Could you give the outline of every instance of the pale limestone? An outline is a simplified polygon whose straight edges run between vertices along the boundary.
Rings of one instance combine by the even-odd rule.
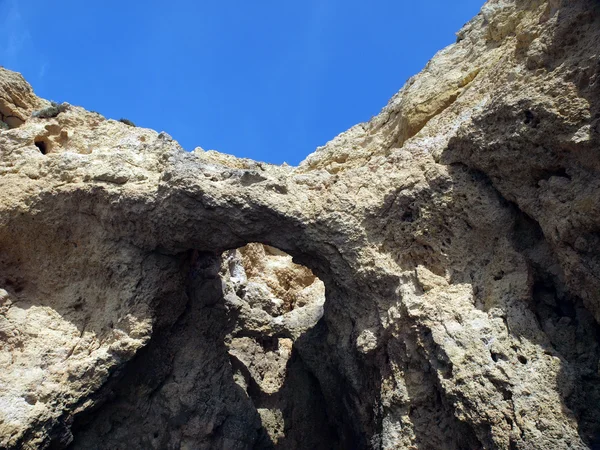
[[[456,43],[438,53],[370,122],[353,127],[313,153],[298,167],[273,166],[201,149],[186,154],[169,135],[126,125],[70,105],[52,119],[31,118],[33,110],[46,106],[18,74],[0,69],[0,114],[14,115],[9,130],[0,129],[0,447],[100,448],[244,448],[521,449],[586,449],[598,444],[600,433],[600,389],[598,327],[600,316],[600,54],[600,5],[592,0],[491,0],[458,34]],[[289,258],[269,248],[281,249],[309,269],[292,266]],[[234,250],[256,242],[267,244],[244,250]],[[45,156],[33,143],[45,142]],[[315,274],[326,288],[317,288]]]

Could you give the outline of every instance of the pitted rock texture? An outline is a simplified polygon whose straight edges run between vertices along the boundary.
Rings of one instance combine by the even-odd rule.
[[[17,117],[0,130],[0,448],[184,448],[589,449],[600,446],[600,258],[600,82],[600,4],[594,0],[491,0],[458,34],[456,43],[438,53],[372,121],[352,128],[309,156],[299,167],[274,166],[199,149],[187,154],[166,133],[134,128],[65,103],[56,117],[31,117],[33,111],[47,106],[16,73],[0,70],[0,114]],[[278,271],[265,260],[284,256],[269,248],[285,252],[307,269]],[[308,269],[325,284],[325,298],[314,295],[309,273]],[[251,243],[265,244],[260,255],[233,251]]]

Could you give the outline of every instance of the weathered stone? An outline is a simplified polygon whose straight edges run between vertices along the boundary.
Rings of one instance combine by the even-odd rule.
[[[34,109],[39,108],[47,102],[35,96],[31,87],[23,78],[19,73],[12,72],[0,67],[0,120],[8,125],[9,128],[14,128],[20,126],[30,116]]]
[[[458,34],[457,43],[439,52],[421,73],[411,79],[378,116],[347,131],[308,157],[299,167],[268,165],[200,149],[186,154],[168,134],[131,127],[72,106],[54,118],[30,118],[32,111],[45,105],[18,74],[0,70],[0,113],[19,117],[18,124],[0,132],[0,448],[212,448],[587,449],[600,445],[600,151],[600,54],[600,5],[594,0],[491,0]]]

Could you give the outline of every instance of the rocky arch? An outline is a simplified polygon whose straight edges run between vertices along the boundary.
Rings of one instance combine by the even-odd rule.
[[[529,360],[541,365],[536,371],[551,381],[563,375],[552,350],[546,356],[539,332],[522,336],[510,326],[520,323],[523,331],[532,323],[528,316],[526,267],[509,242],[515,213],[483,176],[460,167],[435,166],[409,190],[393,191],[360,221],[351,212],[351,208],[313,213],[310,205],[316,200],[309,191],[298,191],[298,183],[252,168],[235,169],[219,166],[182,152],[166,137],[158,135],[155,146],[165,161],[152,191],[139,196],[137,183],[118,184],[118,174],[90,184],[58,185],[29,197],[26,211],[18,201],[0,228],[5,295],[3,301],[9,323],[5,328],[18,365],[37,364],[44,368],[12,392],[11,414],[24,414],[22,420],[46,419],[15,439],[13,448],[29,442],[61,448],[72,442],[73,420],[83,416],[73,429],[84,437],[89,418],[108,400],[131,385],[142,386],[139,397],[146,398],[161,390],[161,375],[140,382],[126,364],[137,356],[168,354],[170,338],[159,337],[177,324],[189,305],[188,277],[193,249],[215,256],[257,240],[287,252],[325,281],[327,300],[322,321],[295,343],[302,371],[325,410],[323,435],[342,448],[390,447],[402,436],[406,446],[415,441],[425,448],[504,445],[514,439],[508,430],[519,415],[510,376],[501,376],[493,364],[508,367],[518,363],[511,376],[528,386],[541,386],[539,380],[527,378]],[[210,439],[232,439],[241,448],[271,444],[260,438],[260,422],[242,389],[227,375],[229,389],[223,388],[234,408],[217,416],[234,431],[207,427],[198,414],[174,412],[170,420],[196,424],[195,433],[204,433]],[[205,321],[216,361],[227,361],[223,338],[226,320]],[[477,285],[494,303],[477,305]],[[511,303],[491,291],[510,287]],[[489,426],[490,411],[508,418]],[[164,445],[161,432],[155,440],[144,441],[144,445]],[[493,236],[500,237],[497,245],[480,252]],[[40,325],[55,331],[35,339]],[[456,379],[477,379],[479,386],[456,383]],[[450,262],[455,272],[449,276],[439,269]],[[68,159],[60,154],[50,156],[47,164]],[[534,396],[524,409],[536,408],[540,400]],[[480,402],[479,396],[496,398],[492,405]],[[255,433],[240,433],[239,428],[250,427]],[[475,365],[464,365],[464,358],[474,359]],[[78,449],[85,441],[76,439],[73,445]],[[573,381],[568,372],[564,387]],[[529,357],[520,363],[520,351]],[[560,395],[552,403],[562,405]],[[530,430],[521,420],[517,426]]]
[[[0,131],[0,365],[0,421],[0,446],[10,448],[66,447],[85,427],[84,414],[94,414],[132,379],[129,362],[143,359],[157,345],[190,305],[187,278],[192,250],[218,255],[253,241],[271,245],[290,254],[325,281],[327,301],[319,324],[294,343],[304,371],[320,388],[332,439],[345,448],[542,448],[591,448],[598,443],[599,406],[598,259],[598,66],[597,44],[600,27],[597,1],[536,1],[491,2],[460,31],[458,42],[437,55],[419,76],[413,77],[376,118],[337,137],[296,168],[267,165],[199,149],[187,154],[166,134],[128,126],[72,106],[57,114],[30,115],[33,105],[44,105],[19,76],[0,69],[0,113],[18,110],[22,120]],[[235,437],[239,426],[259,427],[258,416],[231,375],[222,394],[239,408],[221,416],[215,439]],[[205,354],[225,359],[220,318],[211,322],[187,321],[180,328],[204,325],[219,352]],[[194,420],[199,401],[191,411],[166,417],[210,434],[210,420]],[[160,392],[169,384],[130,383],[142,387],[141,399]],[[52,149],[44,156],[34,144],[41,135],[52,139]],[[262,444],[256,430],[251,440],[232,440],[249,447]],[[180,339],[180,347],[200,340]],[[188,317],[204,317],[200,310]]]
[[[97,391],[91,399],[69,398],[73,410],[96,410],[120,385],[122,377],[126,380],[139,375],[139,371],[122,365],[143,347],[148,345],[152,348],[135,360],[144,360],[145,354],[160,355],[171,348],[161,340],[161,333],[177,325],[190,307],[188,274],[190,270],[190,249],[199,249],[206,254],[215,255],[253,240],[252,233],[245,239],[235,229],[250,230],[246,225],[254,219],[239,215],[241,223],[223,219],[228,214],[207,217],[196,199],[190,200],[189,192],[160,199],[154,204],[140,206],[121,201],[121,195],[112,196],[101,188],[92,192],[84,190],[60,194],[45,194],[39,197],[35,215],[14,214],[3,229],[2,240],[11,250],[2,253],[2,270],[9,293],[11,310],[35,311],[71,337],[60,343],[48,341],[43,351],[57,353],[48,363],[59,379],[83,368],[75,361],[87,352],[91,358],[84,362],[93,374],[92,390]],[[299,253],[305,241],[293,220],[284,219],[279,223],[262,219],[254,233],[265,235],[264,240],[295,253],[298,260],[309,263],[338,292],[342,283],[334,278],[327,259],[318,254]],[[346,442],[361,439],[352,429],[343,399],[346,389],[342,374],[333,369],[333,359],[326,363],[316,352],[331,353],[323,347],[309,350],[309,363],[300,362],[299,351],[294,349],[295,364],[320,366],[336,389],[327,389],[329,407],[338,416],[336,426],[346,433]],[[56,447],[65,446],[72,438],[70,428],[75,415],[58,415],[48,422],[43,433]],[[40,386],[32,385],[22,396],[35,405],[49,403],[44,387],[52,380],[45,379]],[[206,349],[218,343],[224,349],[223,336],[227,329],[225,316],[214,322],[223,326],[211,332],[221,337],[206,340]],[[315,386],[318,382],[311,369],[300,367],[305,382]],[[260,439],[255,416],[244,425],[253,429],[256,436],[245,445]],[[91,379],[72,379],[73,390],[77,391]],[[327,326],[318,326],[314,333],[327,333]],[[347,266],[338,253],[332,260]],[[29,342],[39,348],[45,345],[41,342]],[[150,331],[158,337],[148,342]],[[163,218],[179,216],[175,222]],[[36,439],[28,434],[20,439]],[[324,449],[333,442],[323,441]],[[271,238],[265,229],[273,230]],[[123,213],[130,218],[121,220]]]
[[[189,279],[192,249],[213,256],[256,240],[285,250],[320,276],[327,288],[323,320],[294,344],[305,383],[310,384],[326,414],[320,422],[329,424],[318,436],[328,436],[327,445],[360,448],[392,445],[386,439],[401,427],[412,426],[412,438],[423,445],[456,448],[493,442],[496,432],[482,424],[473,426],[457,414],[457,405],[473,403],[472,391],[451,385],[459,367],[446,343],[449,323],[455,323],[453,306],[443,307],[445,298],[462,302],[465,323],[490,320],[467,303],[472,296],[469,286],[454,286],[436,272],[436,248],[411,255],[411,261],[424,263],[399,277],[395,260],[379,253],[377,266],[366,264],[375,243],[381,249],[390,243],[370,241],[369,228],[360,228],[350,216],[328,217],[321,222],[289,213],[295,206],[276,204],[280,196],[255,195],[266,188],[260,185],[253,193],[237,179],[228,182],[233,194],[216,196],[223,188],[217,181],[200,176],[208,167],[177,151],[154,193],[141,200],[124,188],[105,184],[56,192],[42,192],[30,207],[34,214],[11,213],[0,235],[4,248],[1,273],[7,274],[11,312],[31,311],[23,322],[51,323],[63,340],[21,341],[14,345],[32,346],[47,353],[40,361],[55,378],[29,384],[19,396],[31,407],[56,405],[52,382],[65,379],[71,396],[60,399],[62,406],[43,427],[34,428],[39,435],[24,435],[20,439],[66,446],[72,439],[73,420],[83,416],[75,425],[75,448],[85,448],[86,430],[98,430],[91,417],[102,414],[102,404],[115,395],[123,397],[130,385],[139,387],[135,399],[148,399],[163,389],[164,369],[151,365],[156,358],[170,359],[169,352],[192,342],[218,352],[209,354],[213,361],[227,362],[224,338],[228,329],[226,314],[204,322],[189,320],[202,316],[201,310],[190,310]],[[187,438],[196,443],[203,432],[208,447],[229,438],[241,448],[271,444],[261,434],[256,409],[227,373],[228,387],[222,387],[232,409],[199,416],[195,409],[170,411],[169,420],[196,427]],[[460,171],[450,177],[442,170],[436,183],[453,179],[454,196],[468,202],[481,202],[478,227],[489,227],[488,219],[498,216],[498,201],[488,186],[472,190],[482,180]],[[421,200],[407,208],[397,196],[394,205],[383,204],[384,218],[419,208],[410,224],[419,227],[424,205]],[[506,380],[485,384],[483,388],[510,404],[512,392]],[[169,329],[198,330],[210,339],[185,339],[185,333],[171,337]],[[142,446],[165,447],[164,434],[152,432]],[[471,348],[472,357],[493,359],[494,350]],[[404,238],[391,229],[378,235],[398,244]],[[469,342],[474,336],[468,331],[452,336],[453,342]],[[223,365],[185,362],[196,371]],[[228,428],[206,428],[215,414]],[[473,244],[462,240],[445,251],[461,255],[460,246]],[[146,372],[157,376],[140,379],[137,364],[149,368]],[[107,407],[107,416],[135,417]],[[123,420],[124,431],[140,424]],[[184,170],[177,170],[178,158],[185,159]],[[443,223],[447,211],[435,208]],[[510,230],[509,218],[501,223],[501,229]],[[157,428],[156,417],[145,425]],[[480,405],[468,406],[479,415]],[[207,393],[215,386],[209,385],[199,391]]]

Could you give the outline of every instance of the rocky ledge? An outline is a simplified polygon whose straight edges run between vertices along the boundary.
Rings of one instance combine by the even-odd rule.
[[[377,117],[338,136],[296,167],[270,165],[203,150],[185,152],[169,135],[120,123],[65,103],[57,105],[38,98],[18,73],[0,71],[0,449],[251,449],[591,449],[600,446],[600,51],[600,4],[594,0],[491,0],[457,35],[457,42],[442,51],[396,95]]]

